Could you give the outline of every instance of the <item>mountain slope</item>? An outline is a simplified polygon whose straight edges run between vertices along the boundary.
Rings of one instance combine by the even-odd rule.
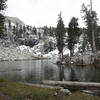
[[[9,20],[14,24],[18,23],[17,24],[25,25],[23,21],[22,22],[19,18],[15,17],[12,17],[6,16],[5,21],[7,24],[9,21]]]

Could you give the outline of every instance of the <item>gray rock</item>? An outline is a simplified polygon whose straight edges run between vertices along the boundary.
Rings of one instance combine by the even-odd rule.
[[[70,95],[72,93],[67,89],[63,89],[63,87],[60,91],[66,94],[66,95]]]

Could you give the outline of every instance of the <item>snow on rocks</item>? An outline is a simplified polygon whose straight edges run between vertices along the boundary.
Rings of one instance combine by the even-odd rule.
[[[58,52],[58,50],[56,49],[46,54],[44,53],[43,48],[43,43],[41,43],[37,45],[32,48],[29,47],[24,45],[16,47],[6,47],[0,46],[0,60],[2,61],[9,60],[13,61],[14,60],[24,60],[28,59],[43,58],[51,58],[55,60],[56,62],[59,57]],[[65,55],[67,53],[66,49],[65,51]]]
[[[29,61],[29,59],[42,58],[43,56],[43,51],[42,53],[43,49],[42,51],[42,45],[40,44],[38,45],[37,45],[33,48],[31,48],[27,46],[24,45],[16,47],[6,47],[0,46],[0,60],[3,61],[7,61],[5,60],[9,61],[12,60],[10,61],[19,60],[24,60],[28,59]]]
[[[56,49],[42,56],[45,58],[51,58],[57,60],[59,58],[58,54],[58,50]]]
[[[45,40],[40,40],[38,44],[31,48],[28,46],[23,45],[19,46],[15,47],[17,46],[11,45],[10,46],[11,42],[8,46],[5,46],[3,43],[7,44],[7,43],[0,41],[2,42],[0,45],[0,61],[5,61],[5,60],[9,61],[12,60],[10,61],[19,60],[28,60],[40,58],[50,58],[55,60],[56,61],[57,61],[59,57],[58,53],[58,49],[57,48],[53,48],[51,52],[49,52],[45,53],[45,49],[44,46],[46,42],[47,44],[47,41],[53,41],[54,45],[56,41],[51,37],[49,37],[49,38],[44,41]],[[69,52],[66,48],[64,50],[64,54],[67,54]]]
[[[17,47],[0,47],[0,60],[2,61],[9,60],[13,61],[14,60],[19,60],[28,59],[32,59],[31,55],[32,55],[29,47],[23,46],[19,47],[21,46]]]
[[[59,52],[57,48],[56,49],[44,55],[43,56],[43,57],[48,58],[50,58],[54,60],[55,62],[59,60]],[[64,48],[63,54],[65,55],[69,55],[70,53],[70,51],[66,48]]]

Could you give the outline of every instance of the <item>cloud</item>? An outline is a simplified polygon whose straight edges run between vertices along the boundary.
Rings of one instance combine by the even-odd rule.
[[[51,26],[49,25],[54,26],[56,26],[57,22],[58,15],[61,10],[62,12],[62,16],[65,24],[67,27],[69,20],[70,22],[71,17],[76,16],[74,17],[79,17],[81,19],[81,14],[80,12],[82,3],[84,2],[87,5],[89,2],[89,0],[8,0],[8,7],[6,13],[6,14],[10,16],[14,16],[18,17],[27,24],[29,24],[35,26],[42,26],[46,25]],[[94,5],[93,9],[94,7],[99,13],[99,2],[96,2],[99,0],[95,0],[95,2],[93,1]],[[80,19],[80,24],[81,22],[81,21]]]

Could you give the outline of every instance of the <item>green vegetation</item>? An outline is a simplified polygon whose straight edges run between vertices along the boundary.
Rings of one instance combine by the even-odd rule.
[[[65,45],[64,42],[65,33],[65,29],[64,24],[62,19],[61,12],[60,12],[57,25],[56,34],[57,47],[59,52],[59,56],[62,61],[63,55],[63,49]]]
[[[79,33],[80,30],[78,26],[78,21],[77,23],[78,19],[79,18],[72,17],[71,21],[69,22],[68,29],[68,48],[70,51],[70,56],[72,57],[74,53],[74,46],[77,42],[77,36],[78,38],[80,34]]]
[[[97,25],[98,21],[97,15],[96,11],[93,11],[92,8],[92,4],[90,4],[90,8],[88,11],[88,9],[83,3],[82,7],[82,11],[85,15],[84,14],[83,18],[86,24],[87,29],[86,33],[88,37],[88,41],[90,42],[93,53],[94,53],[98,52],[95,50],[97,50],[96,45],[96,39],[98,38],[97,35],[97,29],[98,23]]]
[[[28,100],[55,100],[56,97],[63,98],[63,99],[61,100],[66,100],[64,98],[66,98],[63,93],[60,93],[61,92],[57,89],[51,89],[38,87],[25,85],[20,83],[17,83],[10,81],[2,79],[0,79],[0,86],[1,84],[0,89],[0,93],[6,94],[6,95],[11,97],[12,98],[14,99],[12,100],[25,100],[23,99]],[[54,96],[55,92],[57,92],[58,94],[58,96]],[[24,99],[27,98],[29,99]]]
[[[4,9],[5,11],[6,5],[6,1],[8,0],[0,0],[0,37],[1,39],[4,35],[4,22],[5,18],[3,14]]]
[[[44,88],[33,86],[26,85],[19,83],[13,82],[8,80],[2,79],[0,79],[0,93],[2,93],[6,96],[8,96],[12,98],[12,100],[100,100],[100,97],[86,95],[78,92],[76,93],[74,93],[70,95],[69,96],[64,94],[65,93],[60,92],[59,89],[54,89]],[[56,96],[54,95],[56,91],[57,95]]]
[[[72,95],[68,96],[66,100],[100,100],[100,97],[98,97],[94,96],[96,97],[88,95],[80,93],[81,92],[76,92],[78,93],[73,93]]]

